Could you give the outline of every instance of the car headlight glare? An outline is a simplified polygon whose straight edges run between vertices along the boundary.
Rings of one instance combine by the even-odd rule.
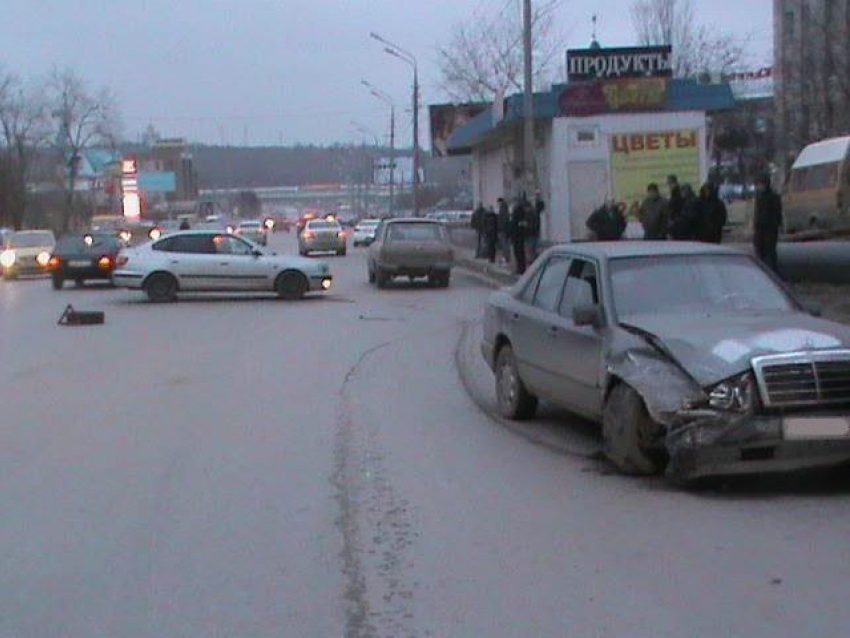
[[[43,251],[36,256],[36,261],[40,266],[45,267],[47,266],[50,260],[50,253]]]
[[[713,387],[709,392],[709,405],[713,408],[724,411],[732,411],[745,413],[753,410],[755,403],[755,381],[751,372],[746,373],[723,382]]]
[[[14,264],[16,260],[16,256],[15,251],[7,250],[0,253],[0,264],[5,268],[11,268]]]

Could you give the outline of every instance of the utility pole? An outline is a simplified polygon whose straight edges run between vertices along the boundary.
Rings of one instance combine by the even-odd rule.
[[[535,185],[534,129],[533,96],[533,63],[532,40],[532,13],[531,0],[523,0],[523,32],[524,66],[523,124],[523,187],[529,198]]]
[[[388,215],[393,218],[395,211],[395,169],[396,165],[395,146],[395,103],[389,94],[374,85],[370,81],[362,80],[361,83],[369,89],[372,95],[390,106],[390,112],[391,116],[390,123],[390,174]]]

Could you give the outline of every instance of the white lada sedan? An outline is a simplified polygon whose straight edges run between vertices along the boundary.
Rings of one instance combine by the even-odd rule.
[[[180,292],[273,292],[283,299],[296,300],[311,292],[326,292],[332,287],[332,278],[328,265],[321,261],[267,252],[252,242],[225,232],[201,231],[178,232],[134,248],[122,250],[117,259],[112,281],[118,287],[143,290],[152,302],[173,302]]]

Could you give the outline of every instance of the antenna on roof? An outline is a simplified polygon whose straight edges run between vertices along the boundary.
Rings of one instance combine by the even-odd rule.
[[[597,39],[597,26],[598,18],[597,14],[593,14],[592,19],[592,40],[590,46],[591,49],[597,50],[601,48],[601,46]]]

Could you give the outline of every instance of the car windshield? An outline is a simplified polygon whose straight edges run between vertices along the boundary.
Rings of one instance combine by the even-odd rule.
[[[748,256],[710,255],[681,255],[613,259],[610,264],[614,303],[618,315],[622,321],[636,315],[677,313],[684,314],[703,314],[747,312],[760,313],[788,312],[794,308],[793,303],[781,288]]]
[[[54,252],[58,254],[65,253],[84,252],[110,251],[120,249],[120,242],[116,237],[108,235],[101,235],[95,234],[91,236],[91,244],[87,243],[84,235],[76,235],[64,236],[57,241]]]
[[[307,226],[310,230],[327,230],[336,229],[340,228],[339,224],[335,222],[321,221],[310,221]]]
[[[10,248],[31,248],[49,246],[53,245],[54,241],[53,235],[49,233],[33,232],[28,232],[24,233],[16,233],[11,236],[8,244]]]
[[[407,241],[411,242],[434,241],[444,241],[443,227],[435,223],[405,223],[403,224],[394,224],[390,227],[388,239],[392,241]]]

